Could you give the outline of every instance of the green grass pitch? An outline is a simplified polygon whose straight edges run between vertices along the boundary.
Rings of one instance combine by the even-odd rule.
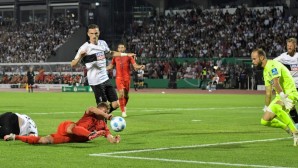
[[[131,93],[127,109],[128,118],[126,118],[127,128],[120,133],[122,140],[119,144],[109,144],[106,139],[101,137],[86,143],[71,143],[55,145],[31,145],[17,141],[0,141],[0,167],[51,167],[55,168],[74,167],[102,167],[119,168],[125,167],[148,168],[181,167],[185,168],[202,167],[206,168],[225,167],[261,167],[265,168],[276,167],[298,167],[297,157],[298,153],[298,147],[293,147],[293,140],[283,130],[265,127],[260,125],[260,118],[263,114],[262,110],[264,103],[264,95],[235,95],[203,94],[183,94]],[[28,114],[38,124],[39,134],[43,136],[55,132],[59,123],[65,120],[77,121],[83,114],[84,110],[89,106],[95,105],[93,93],[18,93],[0,92],[0,113],[10,111]],[[113,112],[114,116],[120,115],[120,109]]]

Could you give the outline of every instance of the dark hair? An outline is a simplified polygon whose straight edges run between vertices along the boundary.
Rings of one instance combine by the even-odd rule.
[[[117,44],[119,45],[117,46],[122,45],[125,47],[126,47],[126,44],[123,42],[121,42]]]
[[[264,56],[266,59],[266,53],[262,48],[258,48],[256,49],[255,49],[251,52],[257,52],[259,56]]]
[[[94,24],[90,24],[88,27],[88,30],[91,29],[99,28],[98,25]]]
[[[107,109],[108,112],[110,109],[110,105],[106,102],[100,102],[99,104],[98,102],[97,108],[102,108],[102,107]]]

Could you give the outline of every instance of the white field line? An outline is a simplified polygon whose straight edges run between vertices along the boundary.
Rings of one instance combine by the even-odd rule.
[[[286,138],[279,138],[269,139],[253,140],[245,141],[227,142],[220,143],[206,144],[202,144],[186,146],[182,146],[170,147],[161,148],[143,149],[139,150],[123,151],[115,152],[105,153],[93,154],[89,154],[90,156],[95,155],[103,155],[101,154],[108,155],[119,154],[136,153],[145,152],[160,151],[164,150],[179,149],[197,148],[207,147],[214,146],[230,145],[239,144],[253,143],[258,142],[266,142],[273,141],[284,140],[292,138],[293,137],[288,137]]]
[[[223,108],[159,108],[143,109],[137,110],[136,108],[130,109],[129,108],[129,112],[140,112],[140,111],[144,112],[161,111],[187,111],[204,110],[225,110],[223,109],[230,110],[247,109],[262,109],[259,107],[227,107]],[[83,111],[79,112],[44,112],[32,113],[28,113],[26,114],[40,115],[57,114],[68,114],[83,113]]]
[[[171,159],[157,158],[137,157],[129,156],[118,156],[114,154],[120,154],[137,153],[146,152],[159,151],[175,149],[182,149],[197,148],[215,146],[227,145],[240,144],[252,143],[259,142],[265,142],[283,140],[287,139],[291,139],[293,137],[288,137],[286,138],[277,138],[271,139],[253,140],[247,141],[227,142],[222,143],[206,144],[193,145],[187,146],[167,147],[163,148],[147,149],[138,150],[124,151],[105,153],[91,154],[88,155],[91,156],[108,157],[117,158],[134,159],[139,160],[143,160],[162,161],[166,162],[187,163],[201,164],[218,165],[229,166],[244,167],[248,167],[269,168],[285,168],[287,167],[274,166],[260,165],[240,164],[227,163],[219,162],[208,162],[202,161],[182,160]]]
[[[158,158],[154,158],[140,157],[122,156],[111,155],[107,155],[101,154],[103,155],[97,155],[102,157],[119,158],[129,159],[140,160],[145,160],[158,161],[167,162],[184,163],[200,164],[211,165],[216,165],[227,166],[242,167],[246,167],[263,168],[291,168],[289,167],[271,166],[264,165],[260,165],[242,164],[225,163],[221,162],[208,162],[202,161],[184,160],[170,159]]]

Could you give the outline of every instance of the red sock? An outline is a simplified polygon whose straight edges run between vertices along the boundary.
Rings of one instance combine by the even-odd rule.
[[[127,105],[129,98],[130,97],[126,97],[125,100],[125,107]]]
[[[53,142],[54,144],[58,144],[70,142],[70,140],[71,140],[69,136],[63,136],[55,134],[51,134],[52,138],[53,138]]]
[[[72,130],[72,133],[79,136],[83,136],[88,137],[91,132],[86,129],[83,127],[79,126],[75,126]]]
[[[31,136],[24,136],[16,135],[15,138],[17,140],[21,140],[23,142],[31,144],[38,144],[38,142],[40,138],[41,137]]]
[[[126,98],[123,97],[119,98],[120,108],[123,113],[125,111],[124,106],[125,108],[125,99]]]

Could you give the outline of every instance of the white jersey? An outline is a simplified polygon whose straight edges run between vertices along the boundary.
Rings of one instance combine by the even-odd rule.
[[[24,114],[21,114],[15,113],[17,116],[23,120],[22,125],[20,127],[20,131],[19,135],[23,135],[28,136],[30,134],[35,134],[33,135],[38,136],[38,132],[37,127],[34,121],[28,116]]]
[[[295,53],[294,56],[290,56],[286,51],[285,53],[283,53],[279,56],[274,59],[275,60],[279,61],[280,62],[286,66],[290,71],[291,74],[295,81],[296,87],[297,89],[298,87],[298,53]]]
[[[96,60],[92,61],[93,62],[88,62],[85,64],[87,71],[87,78],[90,86],[91,85],[97,85],[102,83],[108,80],[109,79],[106,68],[106,60],[105,53],[109,52],[110,50],[106,42],[102,40],[98,40],[98,41],[97,45],[87,42],[82,45],[79,49],[75,57],[75,59],[79,58],[80,54],[81,51],[85,51],[87,52],[87,56],[90,55],[96,55]]]

